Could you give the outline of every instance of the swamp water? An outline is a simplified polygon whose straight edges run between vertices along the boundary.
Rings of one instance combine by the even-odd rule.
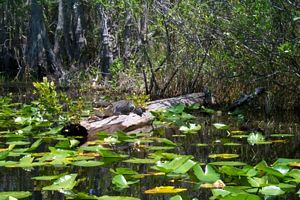
[[[36,166],[29,164],[19,165],[15,163],[6,165],[2,163],[0,174],[0,191],[27,191],[32,192],[32,196],[27,199],[64,199],[68,196],[78,199],[86,199],[86,196],[73,196],[72,191],[65,190],[57,191],[45,190],[45,187],[52,184],[53,180],[36,180],[32,177],[43,176],[49,176],[65,174],[76,174],[76,186],[72,189],[76,193],[80,192],[91,195],[101,196],[106,195],[111,196],[126,196],[144,199],[169,199],[177,194],[145,194],[145,190],[161,186],[174,186],[178,188],[184,188],[188,190],[178,193],[183,198],[190,199],[194,198],[207,199],[212,195],[210,189],[199,188],[200,184],[188,178],[185,173],[181,174],[161,174],[159,170],[154,169],[157,155],[167,153],[173,153],[177,155],[193,155],[193,161],[205,164],[220,161],[235,161],[244,162],[253,166],[263,160],[271,164],[279,158],[300,158],[299,143],[300,132],[299,119],[296,115],[288,114],[268,120],[255,116],[248,116],[249,121],[245,123],[237,123],[235,118],[225,115],[220,116],[212,115],[199,115],[197,120],[203,127],[195,133],[183,133],[177,129],[160,127],[154,133],[139,135],[128,138],[120,133],[117,138],[120,143],[111,144],[111,148],[118,154],[101,158],[86,154],[81,156],[91,156],[92,160],[99,160],[100,166],[85,167],[73,165],[66,159],[72,157],[73,152],[59,152],[56,156],[60,161],[43,166]],[[26,151],[21,154],[19,148],[27,148],[31,146],[23,141],[36,141],[37,138],[26,139],[28,138],[17,139],[13,137],[7,137],[2,133],[2,148],[10,144],[16,144],[18,148],[11,151],[12,160],[27,155]],[[122,171],[122,167],[134,170],[120,173],[125,177],[136,176],[128,179],[135,183],[122,186],[112,183],[112,179],[118,174],[117,170]],[[249,144],[249,133],[262,131],[266,140],[257,144]],[[33,153],[47,151],[47,148],[41,146],[29,154],[38,159],[44,156]],[[299,199],[294,187],[294,193],[279,197],[281,199]],[[48,143],[57,144],[54,138],[42,137],[44,145]],[[220,123],[230,125],[227,129],[217,128],[213,123]],[[239,132],[240,128],[249,129],[244,132]],[[89,149],[94,153],[102,152],[94,149]],[[122,159],[119,154],[130,156]],[[55,160],[54,155],[53,159],[43,159],[49,162]],[[160,157],[173,157],[167,154]],[[146,158],[149,160],[137,160],[140,158]],[[125,197],[118,197],[124,200]],[[164,138],[169,140],[160,140]],[[116,197],[110,199],[118,199]]]
[[[129,135],[120,132],[112,134],[100,133],[98,143],[89,143],[89,146],[76,147],[76,140],[60,135],[60,128],[54,128],[31,137],[22,133],[31,132],[27,127],[22,127],[22,132],[12,130],[6,127],[5,107],[0,114],[2,126],[0,136],[0,199],[7,199],[13,197],[20,199],[100,199],[108,200],[113,199],[177,200],[184,199],[218,199],[233,200],[246,199],[250,200],[267,199],[299,199],[300,165],[300,122],[299,115],[294,113],[277,113],[266,119],[261,110],[254,110],[246,114],[230,115],[224,112],[220,114],[209,109],[196,108],[191,112],[195,118],[185,112],[185,108],[181,105],[170,109],[169,114],[161,113],[155,113],[157,118],[154,122],[155,132]]]

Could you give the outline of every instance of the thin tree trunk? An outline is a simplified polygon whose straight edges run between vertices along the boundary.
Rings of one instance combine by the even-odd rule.
[[[126,8],[125,19],[124,39],[124,50],[123,57],[125,68],[128,68],[128,63],[131,55],[130,44],[131,28],[132,18],[128,2],[127,0],[125,3]]]
[[[55,35],[55,39],[54,50],[53,50],[56,56],[58,57],[60,52],[61,46],[63,39],[63,35],[64,19],[64,15],[63,13],[64,9],[63,0],[59,0],[58,13],[58,18],[56,30]]]
[[[106,79],[106,78],[110,78],[110,65],[112,64],[113,60],[113,55],[112,51],[110,47],[109,39],[108,22],[108,18],[107,13],[105,9],[102,5],[98,4],[98,9],[101,21],[100,27],[101,39],[100,61],[100,63],[102,72],[102,76]]]
[[[86,39],[84,35],[83,24],[83,15],[82,6],[79,0],[76,0],[75,4],[74,5],[74,24],[76,28],[75,29],[75,50],[74,54],[75,60],[80,62],[81,49],[83,49],[86,45]]]

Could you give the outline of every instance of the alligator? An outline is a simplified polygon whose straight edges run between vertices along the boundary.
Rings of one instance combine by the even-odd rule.
[[[238,107],[239,107],[246,104],[247,103],[248,103],[258,96],[266,92],[265,88],[261,87],[259,87],[255,89],[255,91],[249,94],[243,94],[229,106],[228,110],[231,111],[232,111]]]
[[[143,108],[137,107],[135,106],[133,101],[129,100],[122,100],[115,102],[111,103],[107,106],[105,108],[95,109],[95,113],[98,117],[105,118],[116,115],[129,115],[131,112],[136,114],[140,116],[143,114],[144,110]]]

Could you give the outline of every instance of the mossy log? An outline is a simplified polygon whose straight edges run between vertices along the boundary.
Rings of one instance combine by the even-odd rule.
[[[193,93],[187,95],[165,99],[148,102],[146,111],[140,116],[134,113],[130,113],[129,115],[119,115],[111,116],[107,118],[98,120],[92,120],[88,119],[81,122],[80,124],[87,129],[88,133],[88,141],[96,140],[97,138],[96,134],[101,131],[109,132],[111,133],[116,131],[133,132],[146,132],[151,131],[151,123],[153,119],[151,112],[156,110],[165,109],[177,104],[182,103],[186,105],[190,105],[196,103],[203,104],[207,101],[205,93]]]

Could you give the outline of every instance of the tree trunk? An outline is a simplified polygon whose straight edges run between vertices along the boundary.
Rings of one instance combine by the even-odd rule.
[[[75,38],[74,36],[75,40],[75,50],[74,54],[75,60],[80,62],[81,50],[82,49],[86,46],[86,39],[84,35],[83,24],[83,13],[82,6],[79,0],[76,0],[74,6],[74,18]]]
[[[58,13],[58,18],[56,30],[55,35],[55,39],[54,50],[53,50],[56,56],[59,57],[60,49],[61,49],[60,47],[62,43],[63,39],[63,35],[64,19],[64,15],[63,13],[64,9],[63,0],[59,0]]]
[[[124,64],[125,68],[128,68],[128,64],[131,54],[130,44],[131,28],[132,18],[128,1],[126,1],[125,4],[126,8],[125,19],[124,39],[124,51],[123,56]]]
[[[30,68],[31,72],[35,75],[39,77],[46,75],[54,75],[55,78],[59,78],[62,74],[60,66],[52,49],[51,48],[47,32],[45,26],[43,18],[43,8],[37,0],[31,0],[31,11],[30,28],[28,37],[28,41],[26,51],[26,59],[27,63]]]
[[[102,73],[102,75],[106,80],[106,78],[110,78],[110,65],[112,64],[113,60],[113,55],[112,51],[110,47],[109,37],[108,24],[108,19],[107,12],[103,6],[99,4],[97,6],[100,17],[101,22],[100,27],[101,48],[100,51],[100,65]]]

